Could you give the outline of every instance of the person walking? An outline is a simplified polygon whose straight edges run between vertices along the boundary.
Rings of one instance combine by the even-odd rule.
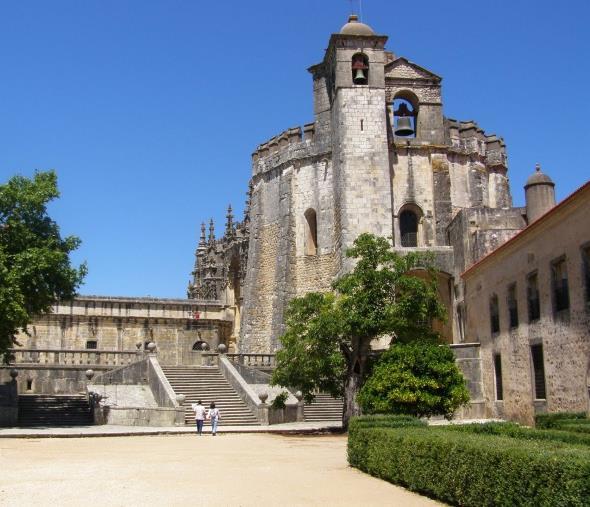
[[[219,409],[216,408],[215,403],[216,402],[212,402],[209,409],[207,413],[207,419],[211,420],[212,430],[212,435],[215,436],[217,431],[218,422],[220,418],[220,413]]]
[[[202,400],[198,400],[196,404],[192,404],[191,407],[195,414],[195,418],[197,429],[198,435],[202,435],[202,431],[205,417],[205,408],[202,404]]]

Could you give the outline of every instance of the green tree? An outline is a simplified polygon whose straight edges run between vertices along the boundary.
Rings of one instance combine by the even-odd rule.
[[[73,236],[62,238],[57,224],[47,214],[47,204],[59,196],[56,174],[52,171],[36,173],[32,179],[16,176],[0,187],[0,353],[6,362],[9,358],[8,349],[17,343],[15,338],[19,332],[27,332],[27,326],[34,316],[49,313],[57,300],[72,298],[86,273],[85,263],[78,268],[71,267],[69,254],[79,246],[80,240]]]
[[[344,395],[343,423],[346,427],[350,416],[361,414],[356,397],[370,371],[371,356],[370,341],[380,336],[389,335],[397,342],[405,343],[418,340],[432,342],[439,336],[432,330],[432,320],[445,320],[445,311],[438,298],[436,271],[429,254],[410,252],[403,256],[393,251],[387,239],[368,234],[361,234],[346,255],[356,261],[353,270],[333,283],[333,294],[311,294],[292,300],[287,313],[286,332],[281,338],[283,346],[277,357],[277,367],[273,376],[273,383],[299,388],[308,400],[313,398],[313,390],[323,390],[331,393]],[[423,276],[412,274],[419,270]]]
[[[375,414],[402,414],[423,417],[442,415],[449,419],[457,409],[469,401],[469,395],[463,376],[455,362],[454,355],[450,348],[445,345],[414,342],[407,344],[396,344],[381,355],[371,374],[361,389],[357,399],[364,413]]]

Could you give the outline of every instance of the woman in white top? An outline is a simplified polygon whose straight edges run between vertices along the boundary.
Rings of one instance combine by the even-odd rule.
[[[211,420],[212,430],[212,435],[215,436],[217,431],[218,422],[220,418],[220,414],[219,409],[217,409],[214,402],[212,402],[209,409],[207,413],[207,419]]]

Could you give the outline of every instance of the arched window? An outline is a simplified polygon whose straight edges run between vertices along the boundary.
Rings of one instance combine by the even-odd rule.
[[[353,54],[351,67],[352,71],[352,80],[355,85],[364,85],[368,84],[369,68],[369,61],[367,55],[362,53],[358,53],[354,55]]]
[[[414,138],[417,136],[418,122],[418,99],[411,91],[401,91],[396,94],[393,103],[393,117],[394,133],[395,137]]]
[[[401,243],[402,247],[418,247],[418,216],[414,211],[407,209],[400,213],[400,229]]]
[[[315,210],[310,208],[304,213],[305,219],[305,255],[317,255],[317,219]]]

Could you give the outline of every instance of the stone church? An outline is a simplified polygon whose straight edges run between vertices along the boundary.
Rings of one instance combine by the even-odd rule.
[[[224,237],[215,240],[212,226],[207,239],[204,223],[197,251],[194,278],[189,288],[189,298],[224,300],[236,313],[232,347],[242,352],[274,352],[280,345],[285,308],[291,298],[313,290],[328,290],[332,281],[351,266],[344,253],[363,231],[391,238],[393,247],[401,253],[414,250],[434,252],[440,272],[440,295],[448,309],[449,322],[439,330],[449,344],[463,341],[461,272],[527,225],[525,209],[513,208],[508,179],[505,145],[501,137],[485,133],[474,120],[460,121],[445,116],[442,100],[442,77],[386,49],[387,36],[377,34],[353,15],[338,33],[332,35],[322,61],[308,68],[313,82],[314,120],[302,127],[290,128],[257,147],[252,156],[252,171],[244,220],[235,225],[230,207]]]
[[[202,224],[187,299],[173,299],[85,296],[57,304],[52,314],[38,318],[20,341],[15,363],[24,377],[17,387],[20,393],[68,393],[86,389],[85,369],[108,370],[142,356],[142,350],[157,346],[159,363],[171,369],[197,365],[203,350],[227,350],[236,362],[262,356],[270,368],[284,328],[284,314],[289,300],[310,291],[329,290],[332,281],[352,267],[344,253],[364,231],[389,238],[396,252],[432,251],[439,271],[439,294],[450,318],[436,328],[453,349],[466,378],[472,399],[470,415],[504,417],[531,423],[536,411],[588,410],[590,377],[590,227],[587,218],[590,196],[588,184],[556,207],[553,181],[537,168],[526,184],[526,207],[512,207],[505,146],[501,137],[484,131],[475,121],[450,119],[442,108],[442,77],[385,48],[388,37],[377,34],[353,14],[338,33],[332,34],[322,60],[310,67],[314,120],[302,127],[289,128],[255,148],[243,220],[236,220],[230,206],[222,237],[216,237],[214,223]],[[0,383],[8,381],[8,367],[0,367]],[[257,411],[261,406],[251,393],[245,396]],[[171,388],[166,403],[178,410]],[[563,239],[554,243],[547,235]]]

